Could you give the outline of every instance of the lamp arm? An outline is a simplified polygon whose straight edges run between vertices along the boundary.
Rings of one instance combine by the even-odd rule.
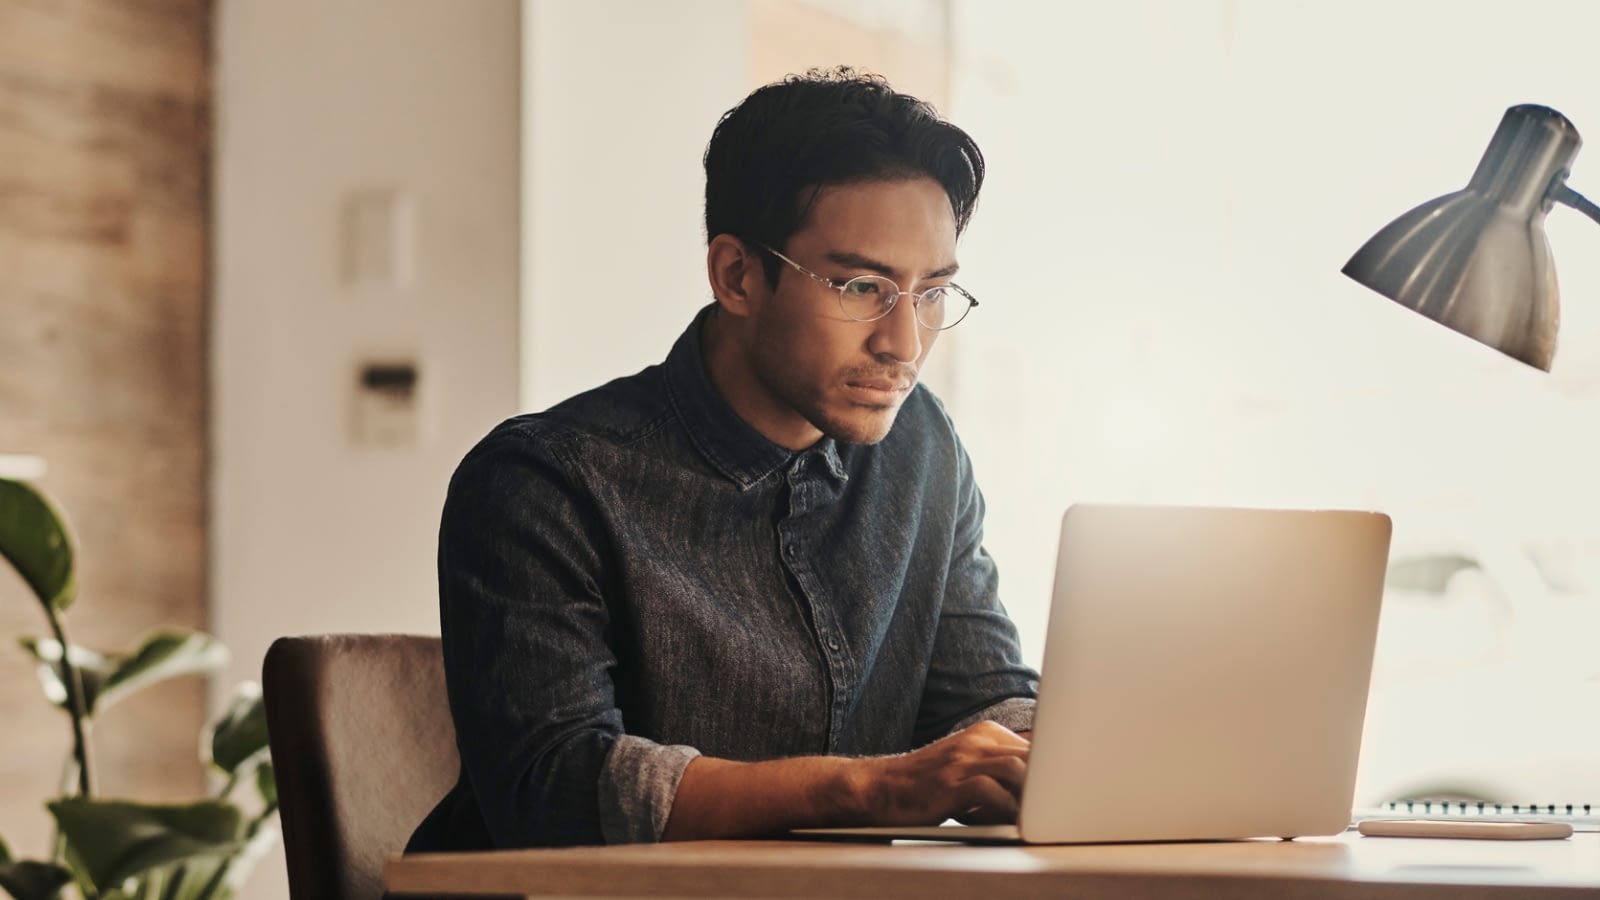
[[[1600,224],[1600,206],[1573,190],[1563,182],[1555,186],[1553,193],[1554,200],[1577,210],[1583,213]]]

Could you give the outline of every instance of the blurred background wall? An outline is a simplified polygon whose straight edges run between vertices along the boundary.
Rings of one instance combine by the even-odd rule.
[[[218,108],[212,351],[213,521],[212,627],[236,652],[226,681],[257,676],[266,646],[275,635],[331,631],[434,631],[433,535],[447,477],[473,438],[517,408],[519,235],[520,17],[513,0],[466,3],[294,0],[221,4],[217,32]],[[368,386],[362,375],[372,367],[412,370],[411,391]]]
[[[444,3],[427,0],[292,0],[263,2],[222,2],[216,30],[218,103],[211,390],[213,413],[211,629],[234,650],[233,662],[216,681],[215,704],[226,685],[258,676],[265,648],[279,635],[348,631],[437,633],[433,556],[438,513],[449,473],[475,437],[517,409],[520,245],[521,11],[515,0]],[[287,891],[281,848],[260,862],[246,896],[283,897]],[[369,384],[369,372],[411,372],[410,386],[386,377]]]

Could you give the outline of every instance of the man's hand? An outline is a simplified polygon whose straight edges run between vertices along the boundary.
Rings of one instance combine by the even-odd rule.
[[[1014,823],[1030,746],[1028,740],[992,721],[982,721],[913,752],[864,760],[865,817],[873,824],[890,825],[937,824],[951,817],[970,824]]]

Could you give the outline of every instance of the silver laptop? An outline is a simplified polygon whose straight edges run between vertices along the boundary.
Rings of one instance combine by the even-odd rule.
[[[1038,703],[1017,826],[809,829],[794,832],[808,836],[1056,843],[1206,840],[1327,835],[1349,826],[1391,530],[1390,517],[1375,512],[1085,504],[1073,506],[1064,514]]]

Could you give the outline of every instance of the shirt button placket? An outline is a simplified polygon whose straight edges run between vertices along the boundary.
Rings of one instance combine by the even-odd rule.
[[[784,532],[781,545],[782,556],[811,605],[816,624],[819,648],[829,679],[833,699],[829,713],[827,749],[830,753],[836,749],[845,715],[850,705],[851,679],[844,657],[842,643],[833,629],[834,623],[826,605],[819,605],[823,589],[815,581],[814,574],[803,559],[804,530],[798,525],[810,511],[819,490],[813,479],[807,479],[808,456],[799,456],[789,464],[786,475],[789,487],[790,507],[786,522],[781,527]],[[819,458],[812,466],[822,464]]]

